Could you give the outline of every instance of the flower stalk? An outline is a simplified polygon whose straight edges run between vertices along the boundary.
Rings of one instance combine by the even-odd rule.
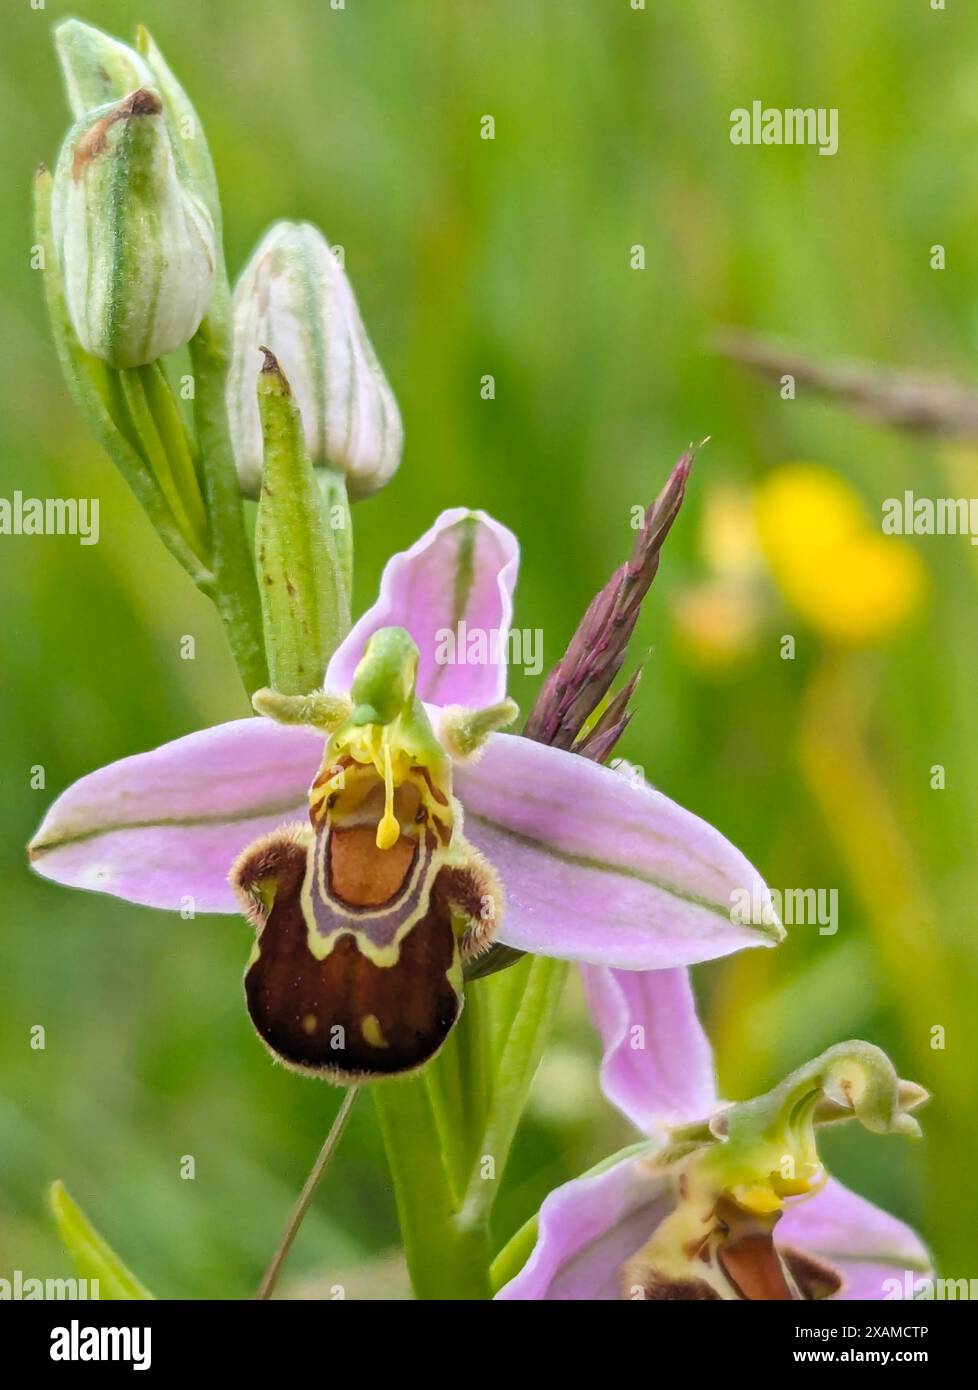
[[[319,1185],[338,1146],[359,1093],[358,1088],[350,1087],[344,1097],[325,1140],[294,1207],[282,1236],[263,1277],[255,1296],[257,1300],[267,1300],[271,1298],[280,1273]]]
[[[488,1299],[491,1295],[487,1273],[491,1256],[487,1222],[463,1216],[459,1195],[451,1181],[444,1157],[444,1128],[439,1125],[429,1086],[423,1076],[383,1081],[371,1088],[394,1186],[403,1243],[415,1296],[419,1299],[473,1301]]]
[[[212,532],[212,581],[202,587],[215,604],[224,624],[230,647],[246,690],[250,694],[269,682],[255,570],[245,531],[224,400],[228,358],[226,305],[228,292],[226,283],[218,285],[214,305],[189,345],[195,390],[194,414],[207,512]]]

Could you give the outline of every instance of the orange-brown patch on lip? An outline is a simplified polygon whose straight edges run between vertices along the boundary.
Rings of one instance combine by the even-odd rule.
[[[339,902],[354,908],[377,908],[391,901],[402,891],[414,864],[418,849],[418,842],[403,833],[391,848],[382,850],[376,846],[376,829],[368,824],[346,827],[333,826],[330,831],[328,851],[328,871],[330,891]]]
[[[730,1199],[725,1198],[718,1202],[716,1212],[718,1227],[722,1234],[717,1247],[718,1260],[728,1280],[740,1298],[752,1301],[787,1301],[799,1299],[801,1295],[788,1275],[774,1242],[773,1233],[780,1216],[780,1211],[764,1216],[749,1212]]]
[[[718,1253],[719,1261],[729,1281],[742,1299],[753,1301],[790,1301],[796,1296],[788,1282],[770,1233],[757,1232],[744,1235],[729,1244],[721,1244]]]

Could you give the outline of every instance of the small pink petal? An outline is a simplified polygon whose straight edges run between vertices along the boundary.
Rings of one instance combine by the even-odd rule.
[[[640,1158],[632,1155],[600,1173],[574,1179],[551,1192],[539,1210],[537,1242],[524,1268],[495,1295],[498,1300],[607,1301],[623,1299],[621,1270],[624,1263],[644,1246],[673,1205],[672,1184],[651,1174]]]
[[[457,704],[473,708],[497,703],[506,694],[506,650],[512,615],[512,597],[518,569],[519,546],[513,533],[483,512],[457,508],[443,512],[432,527],[411,548],[392,557],[384,568],[378,600],[358,621],[330,661],[325,680],[326,688],[335,693],[347,693],[369,637],[381,627],[400,626],[409,632],[420,652],[417,692],[422,700],[441,706]]]
[[[788,1207],[776,1227],[776,1243],[814,1254],[839,1270],[844,1278],[843,1286],[835,1297],[841,1300],[869,1300],[893,1297],[894,1282],[904,1285],[908,1271],[911,1279],[932,1276],[931,1260],[927,1249],[912,1228],[831,1178],[823,1190],[813,1197]]]
[[[645,1134],[654,1135],[667,1125],[684,1123],[708,1117],[717,1106],[712,1050],[698,1018],[688,970],[626,971],[585,964],[581,969],[588,1005],[604,1046],[600,1081],[606,1097]]]

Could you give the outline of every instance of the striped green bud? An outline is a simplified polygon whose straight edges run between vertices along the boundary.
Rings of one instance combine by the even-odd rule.
[[[222,219],[216,175],[212,158],[196,108],[168,65],[148,30],[140,26],[138,32],[139,53],[151,72],[150,84],[160,93],[169,124],[171,140],[178,163],[178,171],[204,201],[219,233]]]
[[[262,434],[253,381],[263,361],[259,348],[266,344],[280,361],[300,411],[312,465],[336,470],[344,475],[350,496],[355,499],[376,491],[394,474],[400,461],[403,434],[398,407],[368,338],[347,276],[321,233],[313,225],[281,222],[270,228],[243,272],[233,295],[233,347],[228,382],[228,410],[242,490],[251,495],[257,494],[262,470]]]
[[[61,21],[55,30],[55,45],[63,75],[69,104],[76,120],[98,106],[119,101],[139,88],[153,88],[161,97],[179,174],[205,202],[216,227],[220,228],[221,214],[214,166],[197,112],[148,31],[140,25],[137,32],[138,51],[93,26],[75,19]]]
[[[55,171],[52,207],[52,234],[60,265],[68,314],[79,343],[88,352],[119,369],[143,366],[186,344],[198,329],[213,292],[217,251],[214,223],[202,200],[179,176],[160,96],[153,88],[143,86],[121,100],[86,112],[68,134]]]
[[[148,66],[134,49],[96,28],[76,19],[68,19],[56,26],[54,36],[55,46],[64,78],[67,97],[73,116],[77,119],[97,107],[122,100],[128,94],[140,88],[154,85],[153,76]]]

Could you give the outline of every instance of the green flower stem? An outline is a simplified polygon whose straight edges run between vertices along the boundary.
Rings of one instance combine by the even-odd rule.
[[[195,386],[194,410],[203,475],[204,491],[211,531],[214,582],[206,588],[221,615],[240,674],[248,694],[268,684],[257,584],[247,542],[226,411],[225,386],[228,359],[227,340],[227,286],[222,284],[215,295],[215,302],[189,346]]]
[[[477,1025],[485,1032],[488,1048],[489,1072],[484,1125],[477,1144],[463,1198],[464,1219],[474,1223],[488,1219],[529,1092],[553,1024],[567,972],[567,963],[548,958],[528,956],[508,970],[468,987],[470,994],[482,990],[485,1013]],[[491,1158],[494,1170],[491,1179],[485,1175],[484,1162]],[[478,1086],[480,1074],[477,1070],[472,1083]]]
[[[517,1128],[555,1014],[567,969],[565,962],[526,956],[514,967],[467,987],[463,1015],[439,1056],[418,1077],[375,1084],[373,1091],[394,1184],[407,1259],[416,1296],[422,1299],[485,1299],[490,1297],[489,1267],[491,1258],[490,1215]]]
[[[152,379],[152,368],[122,369],[118,374],[121,394],[149,465],[174,518],[191,549],[205,562],[208,557],[207,522],[195,479],[194,489],[199,507],[195,508],[192,499],[185,496],[175,476],[169,451],[160,434],[156,414],[162,405],[156,384],[152,384],[153,404],[146,390]],[[197,513],[192,520],[191,512]]]
[[[204,553],[209,553],[210,541],[207,514],[201,490],[199,473],[185,423],[162,362],[156,362],[139,369],[146,401],[170,466],[176,488],[185,506],[189,523],[195,533],[200,539]]]
[[[441,1136],[427,1086],[422,1076],[373,1083],[372,1092],[391,1170],[404,1246],[415,1294],[419,1299],[465,1301],[489,1299],[488,1271],[490,1251],[486,1220],[468,1221],[461,1216],[460,1205],[441,1160]]]
[[[491,1092],[491,1062],[489,1040],[489,1021],[484,992],[468,986],[465,991],[464,1009],[449,1042],[423,1071],[422,1077],[427,1088],[440,1136],[443,1159],[454,1191],[463,1194],[477,1158],[485,1129]]]
[[[531,1255],[537,1241],[539,1221],[539,1212],[533,1214],[515,1234],[497,1255],[491,1264],[489,1280],[493,1296],[517,1275],[522,1269]]]
[[[421,1078],[425,1086],[440,1139],[441,1160],[453,1192],[463,1191],[474,1137],[463,1123],[466,1107],[465,1083],[458,1047],[446,1046],[424,1069]],[[468,1013],[469,1003],[467,996],[463,1017]],[[456,1026],[456,1033],[461,1026],[460,1021]]]
[[[473,1166],[477,1164],[488,1119],[493,1089],[492,1061],[490,1042],[491,1017],[487,992],[484,987],[467,986],[465,992],[465,1007],[454,1037],[448,1060],[455,1060],[461,1080],[460,1130],[467,1139],[467,1167],[461,1176],[460,1191]]]
[[[521,1271],[532,1252],[537,1240],[539,1220],[539,1212],[535,1212],[514,1234],[493,1260],[490,1270],[490,1286],[494,1295]],[[580,1177],[585,1178],[595,1177],[630,1158],[649,1160],[655,1155],[657,1146],[654,1141],[643,1140],[603,1159]]]

